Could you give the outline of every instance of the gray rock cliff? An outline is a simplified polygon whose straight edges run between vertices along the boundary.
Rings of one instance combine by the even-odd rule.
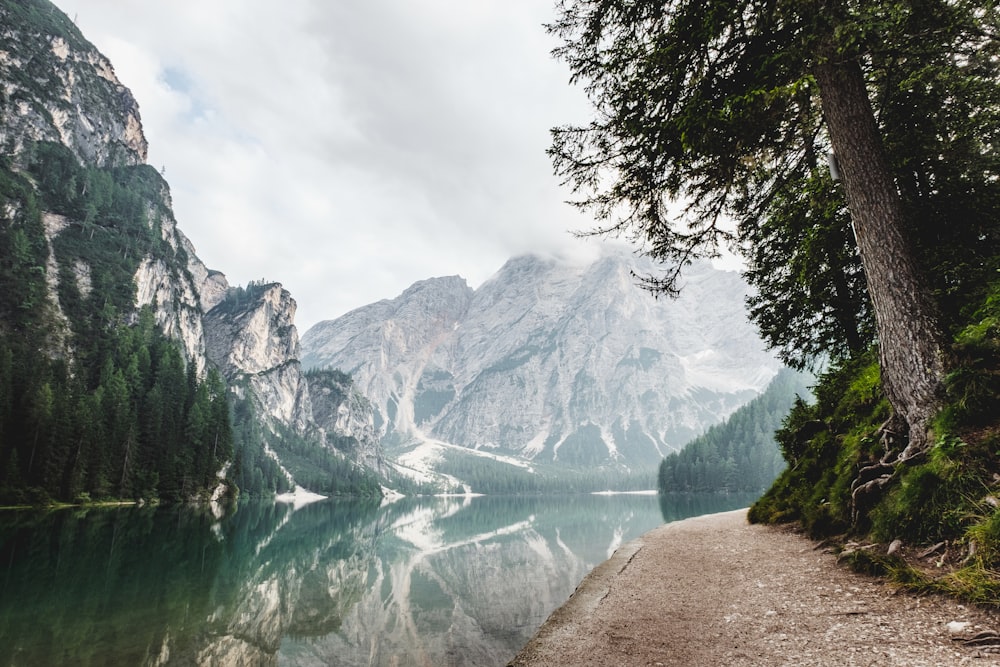
[[[375,425],[375,413],[372,403],[356,389],[350,377],[337,373],[311,373],[306,375],[309,388],[313,422],[323,441],[329,446],[340,450],[369,468],[381,473],[387,472],[385,456],[379,442],[379,432]]]
[[[580,264],[529,256],[512,259],[492,278],[474,292],[458,277],[419,282],[394,300],[379,302],[314,326],[303,337],[303,361],[306,366],[337,368],[351,374],[358,386],[375,404],[378,427],[395,441],[438,441],[525,460],[577,466],[608,464],[647,468],[761,392],[781,365],[767,352],[744,314],[745,286],[736,273],[716,270],[706,263],[688,268],[684,293],[678,300],[656,299],[636,286],[633,272],[654,272],[655,266],[614,248],[592,263]]]
[[[297,360],[298,336],[293,323],[296,304],[287,291],[276,283],[246,290],[242,299],[233,296],[222,301],[206,315],[207,357],[232,383],[255,396],[258,407],[265,415],[303,433],[311,420],[308,389]]]
[[[102,166],[143,164],[148,151],[137,103],[130,91],[119,81],[110,62],[80,35],[67,17],[53,7],[48,9],[15,3],[0,9],[0,40],[0,78],[3,82],[5,119],[0,129],[0,144],[8,154],[22,153],[32,141],[45,140],[64,144],[84,163]],[[49,12],[50,34],[26,34],[18,13],[32,11]],[[36,48],[39,38],[47,41],[49,48],[43,53]]]

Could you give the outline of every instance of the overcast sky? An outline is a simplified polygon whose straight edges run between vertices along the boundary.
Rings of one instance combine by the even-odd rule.
[[[541,26],[555,17],[553,0],[169,0],[55,0],[110,61],[137,99],[149,145],[149,163],[164,170],[171,187],[177,220],[208,266],[225,273],[233,285],[261,278],[281,282],[297,300],[299,333],[318,321],[383,298],[394,297],[413,282],[433,276],[460,274],[476,287],[512,256],[528,252],[571,254],[593,252],[569,231],[588,229],[591,223],[564,202],[571,194],[559,186],[546,154],[551,126],[590,118],[582,90],[570,86],[568,69],[549,55],[556,43]]]

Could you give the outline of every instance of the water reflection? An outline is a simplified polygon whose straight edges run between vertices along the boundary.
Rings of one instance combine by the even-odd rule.
[[[582,577],[621,545],[666,520],[744,506],[752,499],[736,496],[522,497],[403,500],[384,507],[364,502],[325,501],[294,510],[287,505],[245,504],[221,521],[208,512],[187,508],[137,508],[0,514],[0,664],[133,665],[499,665],[511,658],[553,609],[566,600]]]

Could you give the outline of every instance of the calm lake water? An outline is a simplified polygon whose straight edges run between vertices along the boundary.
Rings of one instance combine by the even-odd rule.
[[[50,512],[0,512],[0,665],[457,665],[502,665],[514,656],[550,613],[565,601],[585,574],[621,545],[666,521],[747,506],[750,496],[587,496],[407,499],[384,506],[367,502],[322,501],[297,509],[282,504],[246,503],[222,519],[192,508],[73,509]]]

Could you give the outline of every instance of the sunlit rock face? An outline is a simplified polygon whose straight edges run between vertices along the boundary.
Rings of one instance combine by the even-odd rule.
[[[245,397],[254,402],[258,414],[304,436],[314,438],[318,444],[333,448],[370,469],[381,471],[384,465],[384,456],[378,441],[372,404],[357,391],[349,377],[306,377],[298,360],[299,341],[294,322],[296,303],[280,284],[273,284],[230,289],[204,317],[207,357]]]
[[[82,163],[104,166],[142,164],[146,160],[147,146],[136,101],[129,90],[119,81],[109,61],[77,33],[67,17],[55,10],[50,18],[55,24],[64,23],[63,35],[41,35],[29,32],[28,24],[19,20],[18,12],[45,10],[11,3],[0,8],[0,80],[4,81],[6,99],[4,121],[0,126],[0,144],[8,154],[21,153],[29,142],[43,140],[60,143],[70,148]],[[38,48],[40,38],[48,45],[43,51]]]
[[[206,355],[202,308],[198,286],[192,279],[190,272],[179,270],[177,263],[169,263],[163,259],[151,255],[144,257],[134,278],[137,290],[136,305],[153,307],[157,324],[166,335],[181,342],[187,359],[195,364],[199,374],[204,375]]]
[[[258,408],[265,415],[303,434],[312,420],[308,386],[297,361],[298,335],[293,323],[296,304],[287,291],[277,283],[260,287],[241,297],[231,295],[206,314],[207,353],[210,360],[233,383],[246,387],[251,391]]]
[[[260,294],[247,297],[246,302],[214,309],[209,314],[213,321],[210,346],[212,359],[227,372],[238,370],[250,374],[267,372],[296,357],[298,345],[298,337],[293,324],[296,305],[290,294],[277,283],[260,288]]]
[[[744,315],[745,285],[737,275],[700,262],[687,269],[680,299],[656,299],[636,286],[635,274],[656,273],[655,265],[613,248],[594,262],[578,263],[528,256],[513,259],[476,291],[456,277],[419,282],[394,300],[379,302],[314,326],[302,338],[302,359],[305,366],[338,368],[352,375],[359,389],[373,401],[382,433],[416,439],[436,439],[466,447],[573,466],[614,463],[630,466],[652,465],[761,392],[781,366],[766,350]]]

